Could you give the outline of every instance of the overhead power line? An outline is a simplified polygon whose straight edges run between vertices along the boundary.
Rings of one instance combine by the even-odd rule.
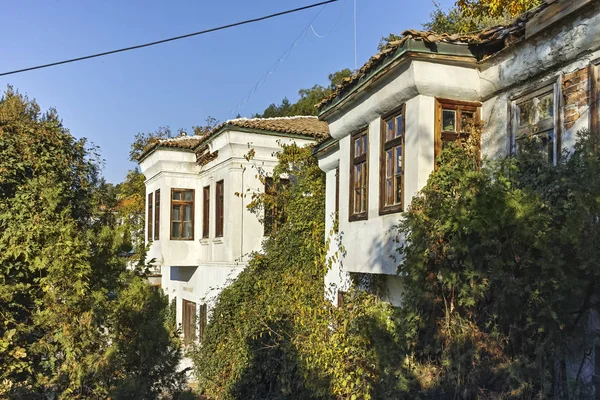
[[[274,63],[258,82],[257,82],[242,100],[240,100],[230,114],[233,118],[243,105],[250,100],[251,96],[258,91],[259,86],[266,82],[270,75],[274,74],[280,64],[286,61],[291,56],[293,49],[303,43],[310,29],[311,29],[317,38],[326,38],[335,28],[339,22],[348,0],[344,0],[344,3],[340,11],[340,13],[334,25],[328,33],[324,35],[318,35],[312,25],[326,7],[325,5],[320,9],[306,26],[295,39],[292,43],[277,59]]]
[[[142,44],[114,50],[61,61],[21,69],[7,72],[0,73],[0,76],[5,76],[55,66],[95,58],[113,54],[157,45],[169,42],[205,34],[230,28],[257,22],[273,18],[280,16],[297,12],[327,4],[339,1],[340,0],[327,0],[321,2],[264,16],[234,23],[183,35]]]

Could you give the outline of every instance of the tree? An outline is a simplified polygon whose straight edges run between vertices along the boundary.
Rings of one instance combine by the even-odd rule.
[[[512,17],[519,15],[526,11],[535,7],[541,4],[543,0],[458,0],[457,5],[466,15],[477,17],[488,16],[493,18],[496,17],[500,17],[507,14]]]
[[[565,154],[557,167],[549,164],[539,152],[535,141],[517,156],[490,162],[480,168],[478,148],[468,144],[448,147],[441,156],[438,170],[431,175],[426,186],[413,201],[400,230],[407,240],[403,250],[405,258],[398,272],[406,279],[402,311],[403,326],[413,363],[414,373],[428,398],[547,398],[554,395],[585,399],[589,394],[579,372],[569,377],[560,372],[566,363],[584,366],[583,354],[598,338],[598,333],[588,323],[600,310],[591,300],[600,271],[600,254],[593,242],[600,234],[597,219],[600,208],[594,198],[600,194],[600,182],[594,173],[600,164],[595,137],[584,134],[569,157]]]
[[[429,21],[422,24],[423,28],[428,31],[432,31],[437,33],[458,34],[462,34],[475,33],[494,26],[509,24],[514,15],[510,13],[507,7],[496,8],[496,12],[492,13],[477,11],[477,2],[468,2],[468,0],[461,6],[461,2],[445,11],[436,1],[433,1],[434,9],[430,14]],[[378,50],[381,51],[388,43],[399,40],[403,37],[391,32],[389,35],[382,37],[378,45]],[[516,0],[523,4],[529,2],[530,8],[540,3],[538,0]],[[497,4],[505,4],[510,3],[507,1],[497,0]]]
[[[324,222],[325,178],[312,154],[312,147],[301,148],[292,145],[283,147],[273,174],[274,186],[282,175],[289,177],[290,185],[279,185],[276,194],[255,194],[249,207],[260,215],[264,209],[275,205],[284,211],[285,220],[263,244],[263,252],[253,255],[248,266],[231,285],[223,289],[211,311],[205,339],[192,354],[199,386],[210,399],[308,399],[398,397],[400,391],[397,386],[407,383],[395,374],[397,361],[401,359],[392,334],[394,324],[389,322],[394,312],[390,306],[365,293],[357,293],[347,308],[334,308],[324,297],[323,279],[327,268]]]
[[[352,71],[346,68],[328,75],[329,85],[326,87],[316,84],[312,88],[300,89],[298,93],[300,97],[297,102],[293,104],[285,97],[279,105],[273,103],[266,108],[262,114],[255,114],[255,117],[260,118],[285,117],[299,115],[317,115],[316,105],[329,95],[337,85],[341,83],[346,78],[352,76]]]
[[[119,256],[129,245],[109,208],[113,202],[112,187],[100,179],[96,149],[88,147],[85,139],[75,139],[62,124],[55,109],[41,114],[39,105],[9,87],[0,100],[0,312],[2,316],[0,330],[0,397],[33,399],[40,398],[84,398],[113,396],[129,381],[141,382],[133,365],[132,352],[126,349],[143,339],[135,332],[124,341],[117,342],[117,333],[123,330],[117,317],[140,306],[145,319],[157,318],[143,313],[156,311],[153,295],[147,290],[134,293],[131,273],[126,272],[124,259]],[[157,322],[144,341],[165,357],[156,357],[154,366],[163,371],[167,379],[176,378],[172,355],[177,353],[178,346],[175,338],[165,341],[166,327]],[[154,388],[163,387],[164,381],[146,377],[145,381]]]

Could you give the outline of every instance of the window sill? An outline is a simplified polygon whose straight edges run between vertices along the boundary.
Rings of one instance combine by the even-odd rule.
[[[399,203],[398,205],[390,206],[383,208],[379,209],[379,214],[380,216],[398,213],[404,212],[403,211],[402,207]]]
[[[349,218],[349,222],[353,222],[358,221],[368,220],[368,214],[366,213],[362,214],[350,215]]]
[[[186,242],[194,241],[194,239],[192,238],[187,239],[177,238],[172,238],[169,240],[174,241],[188,241]]]
[[[200,239],[200,244],[203,245],[209,245],[209,238],[204,238]]]
[[[223,237],[218,237],[213,239],[213,243],[218,244],[222,244],[223,242]]]

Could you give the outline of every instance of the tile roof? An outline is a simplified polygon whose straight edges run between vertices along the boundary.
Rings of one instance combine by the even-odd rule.
[[[164,139],[157,140],[147,146],[138,157],[138,161],[142,160],[154,150],[158,148],[170,148],[186,150],[192,150],[198,146],[202,142],[203,136],[179,136],[179,137]]]
[[[284,135],[295,135],[304,136],[318,140],[329,136],[328,122],[321,121],[315,116],[294,116],[292,117],[262,118],[241,118],[229,120],[220,124],[208,133],[201,136],[182,136],[174,138],[159,140],[147,146],[138,158],[138,162],[142,160],[154,150],[158,148],[173,148],[187,150],[203,149],[205,147],[199,147],[209,139],[225,129],[240,128],[262,131],[280,133]]]
[[[291,117],[261,118],[251,118],[253,119],[243,118],[233,119],[222,123],[206,136],[210,137],[226,127],[237,127],[255,130],[267,131],[281,133],[305,136],[313,138],[321,138],[329,135],[328,123],[319,120],[316,116],[293,116]]]
[[[438,33],[431,31],[409,30],[403,31],[401,39],[389,43],[377,54],[373,56],[357,71],[350,77],[344,79],[329,96],[322,100],[316,107],[320,112],[336,98],[350,91],[355,84],[386,61],[397,49],[401,47],[409,40],[421,41],[427,43],[443,43],[469,45],[482,49],[490,46],[493,50],[493,54],[515,43],[525,36],[525,29],[527,22],[557,0],[544,0],[541,5],[517,17],[511,24],[504,26],[497,26],[485,29],[479,32],[468,34],[458,34]],[[484,51],[483,55],[489,55],[489,52]]]

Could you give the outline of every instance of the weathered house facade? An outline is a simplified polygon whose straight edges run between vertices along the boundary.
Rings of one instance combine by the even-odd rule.
[[[245,268],[251,252],[260,251],[262,242],[269,229],[258,217],[247,209],[251,194],[265,191],[265,184],[259,178],[259,172],[269,178],[277,161],[276,154],[283,144],[295,143],[301,147],[329,134],[327,124],[314,117],[289,117],[291,118],[238,119],[225,122],[205,136],[185,136],[160,141],[145,150],[139,159],[141,171],[146,176],[146,240],[150,245],[147,258],[160,268],[161,287],[171,300],[176,299],[176,321],[183,327],[184,339],[188,343],[203,332],[211,302],[221,290]],[[254,157],[246,157],[252,149]]]
[[[394,304],[402,302],[402,280],[396,273],[400,255],[395,226],[415,195],[426,183],[444,143],[455,139],[469,120],[481,120],[484,124],[481,148],[483,157],[495,157],[520,151],[520,139],[533,135],[547,153],[549,162],[556,162],[562,151],[573,147],[578,130],[597,127],[600,116],[599,104],[600,40],[600,0],[548,0],[539,7],[526,13],[507,26],[492,28],[474,35],[452,35],[415,31],[406,31],[401,39],[388,45],[319,105],[319,118],[329,124],[331,137],[319,145],[315,152],[321,169],[326,173],[326,232],[333,232],[337,217],[337,228],[330,253],[341,251],[325,279],[326,291],[332,302],[339,302],[342,294],[350,285],[350,272],[379,277],[385,283],[387,300]],[[586,364],[584,372],[591,378],[595,366]]]

